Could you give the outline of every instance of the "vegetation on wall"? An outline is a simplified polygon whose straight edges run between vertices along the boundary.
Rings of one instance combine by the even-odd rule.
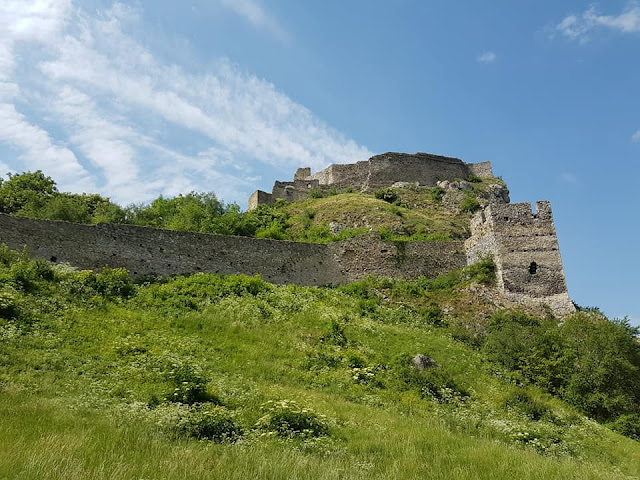
[[[442,203],[444,189],[417,187],[406,189],[383,189],[372,194],[332,191],[328,197],[312,194],[308,200],[289,203],[279,199],[274,205],[261,205],[251,212],[242,212],[238,204],[224,204],[214,193],[193,192],[171,198],[159,197],[149,203],[122,207],[97,194],[75,194],[59,192],[54,180],[38,171],[32,173],[10,174],[6,180],[0,179],[0,212],[33,218],[65,221],[85,224],[108,223],[122,223],[166,229],[321,243],[341,240],[368,233],[380,233],[383,238],[396,241],[447,241],[466,238],[468,234],[468,214],[480,207],[474,192],[468,193],[461,206],[463,213]],[[489,179],[473,185],[482,193]]]

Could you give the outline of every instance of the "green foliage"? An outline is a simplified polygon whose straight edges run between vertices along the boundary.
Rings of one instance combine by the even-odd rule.
[[[335,320],[332,320],[329,332],[321,337],[321,342],[342,347],[346,346],[348,342],[344,329],[344,326],[339,322]]]
[[[163,283],[149,285],[141,292],[137,296],[135,301],[143,305],[149,305],[161,308],[171,307],[181,309],[195,310],[227,297],[256,296],[264,292],[269,292],[272,287],[259,276],[233,275],[225,276],[201,273],[188,276],[180,276]]]
[[[190,405],[197,403],[203,403],[208,402],[216,404],[220,404],[219,399],[214,395],[207,392],[207,381],[200,369],[189,364],[174,363],[166,378],[172,383],[173,388],[165,397],[165,401]]]
[[[395,360],[394,371],[399,382],[406,388],[417,391],[422,398],[429,399],[441,403],[452,403],[457,404],[465,402],[470,396],[468,391],[459,385],[449,373],[441,366],[434,366],[421,370],[417,369],[412,363],[412,355],[406,354],[398,356]]]
[[[208,440],[220,443],[227,442],[234,442],[240,439],[243,434],[243,430],[241,426],[237,424],[231,415],[224,407],[205,405],[198,405],[188,409],[185,414],[181,416],[174,427],[175,433],[180,436],[189,437],[201,440]]]
[[[323,198],[323,191],[320,189],[310,189],[308,194],[310,199],[311,198],[314,199]]]
[[[57,192],[57,188],[53,179],[44,175],[42,171],[39,170],[35,172],[27,172],[20,174],[8,174],[8,179],[0,183],[0,212],[5,213],[16,213],[26,206],[32,204],[40,205]]]
[[[482,178],[476,175],[472,174],[467,178],[468,183],[469,182],[474,183],[480,183],[482,182]]]
[[[635,440],[640,441],[640,414],[634,413],[636,414],[624,414],[617,418],[610,426],[613,430],[618,432],[626,436]]]
[[[472,213],[480,209],[481,205],[477,199],[473,194],[467,193],[464,197],[460,205],[460,208],[463,212]]]
[[[445,189],[439,186],[438,186],[431,188],[429,191],[429,196],[432,201],[437,202],[441,202],[443,197],[446,192]]]
[[[393,203],[398,202],[399,198],[397,194],[393,189],[389,188],[385,188],[383,189],[379,189],[374,192],[374,197],[389,203]]]
[[[571,362],[571,372],[567,379],[563,394],[565,399],[589,415],[601,421],[606,421],[626,413],[639,413],[640,397],[640,343],[638,343],[638,327],[632,327],[626,319],[610,321],[601,316],[579,313],[567,318],[561,328],[564,354]]]
[[[424,319],[427,324],[439,326],[443,325],[444,321],[444,313],[442,309],[435,305],[425,307],[420,310],[420,314]]]
[[[2,289],[0,292],[0,317],[5,319],[14,320],[19,318],[19,309],[17,300],[15,292],[8,289]]]
[[[489,336],[513,327],[543,336],[539,343],[520,342],[527,355],[518,371],[487,361],[488,352],[474,350],[451,340],[453,324],[486,328],[487,306],[470,302],[464,286],[477,273],[462,272],[434,285],[447,288],[434,291],[432,281],[408,282],[370,277],[339,289],[270,285],[255,277],[226,277],[200,274],[139,285],[124,299],[109,277],[99,293],[92,272],[81,272],[56,264],[53,277],[36,277],[33,291],[16,287],[12,266],[29,261],[26,255],[0,248],[0,451],[8,453],[0,463],[0,471],[6,477],[107,478],[253,478],[258,471],[266,477],[425,478],[437,471],[442,478],[457,478],[463,470],[480,479],[534,478],[617,479],[638,476],[638,446],[585,419],[562,401],[574,374],[587,378],[594,389],[625,401],[602,405],[630,405],[636,371],[623,368],[625,362],[634,365],[635,330],[623,321],[610,322],[595,313],[568,319],[563,324],[518,312],[497,314],[491,323]],[[547,401],[540,388],[543,368],[553,352],[569,360],[554,394],[560,398]],[[608,426],[634,437],[638,412],[632,409],[612,418]],[[420,371],[411,366],[411,354],[394,361],[397,352],[427,352],[439,362]],[[260,408],[267,398],[295,398],[297,403],[279,402]],[[225,409],[220,407],[211,392],[224,392]],[[449,326],[433,328],[444,313]],[[608,373],[620,386],[602,383]],[[521,390],[512,383],[534,383]],[[241,446],[227,445],[242,438]]]
[[[302,407],[294,401],[286,400],[279,401],[270,401],[262,405],[264,415],[258,422],[258,427],[281,437],[290,438],[308,438],[324,436],[329,434],[329,428],[327,418],[324,416],[316,413],[311,409]]]
[[[514,390],[506,399],[504,403],[505,407],[514,409],[522,413],[533,420],[538,421],[551,415],[550,409],[543,403],[535,399],[523,389]]]

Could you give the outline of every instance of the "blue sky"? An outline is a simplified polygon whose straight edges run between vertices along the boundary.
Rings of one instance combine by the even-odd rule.
[[[100,192],[123,204],[191,191],[214,191],[224,200],[245,206],[248,195],[257,188],[268,190],[275,179],[289,179],[298,166],[311,166],[315,171],[329,164],[358,161],[384,151],[423,151],[458,157],[468,162],[492,161],[495,173],[507,180],[513,202],[551,199],[571,297],[581,305],[600,306],[609,316],[627,316],[640,325],[639,183],[640,177],[640,3],[631,1],[488,1],[364,0],[308,2],[289,0],[112,1],[108,0],[1,0],[0,5],[0,171],[42,170],[54,178],[62,190]]]

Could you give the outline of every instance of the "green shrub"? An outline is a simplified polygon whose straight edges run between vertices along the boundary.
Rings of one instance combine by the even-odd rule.
[[[471,194],[466,194],[461,203],[460,208],[463,212],[472,213],[480,209],[481,206],[479,202],[476,197]]]
[[[262,409],[265,414],[260,419],[257,426],[262,429],[273,433],[279,436],[287,438],[308,438],[324,436],[329,434],[329,427],[326,417],[316,413],[310,409],[299,406],[296,402],[287,400],[271,401],[263,404]]]
[[[478,183],[482,182],[482,180],[479,176],[472,174],[467,178],[468,183],[469,182],[474,183]]]
[[[337,188],[331,188],[328,193],[330,197],[331,196],[334,196],[339,194],[339,192]]]
[[[393,203],[399,200],[398,195],[390,188],[386,188],[384,189],[376,190],[374,193],[374,197],[389,203]]]
[[[26,246],[22,254],[21,253],[11,249],[4,243],[0,245],[0,266],[10,266],[19,261],[21,257],[28,258],[28,253],[26,250]]]
[[[15,293],[5,289],[0,290],[0,318],[8,319],[13,320],[19,318],[19,309]]]
[[[640,414],[635,413],[633,414],[626,414],[622,415],[615,420],[610,426],[613,430],[635,440],[640,441]]]
[[[321,342],[342,347],[347,346],[348,340],[345,334],[344,327],[341,323],[335,320],[332,320],[329,332],[321,337]]]
[[[444,313],[440,307],[433,305],[434,306],[429,306],[422,309],[420,311],[421,316],[423,317],[426,323],[433,325],[439,326],[444,323]]]
[[[533,398],[524,390],[519,389],[512,392],[506,399],[504,403],[505,407],[514,409],[522,413],[533,420],[538,421],[551,415],[551,411],[545,404]]]
[[[20,258],[22,259],[10,266],[10,275],[16,285],[26,292],[30,292],[36,289],[39,282],[46,281],[53,281],[55,278],[55,273],[51,265],[45,261],[40,259],[30,260],[32,259]]]
[[[419,370],[413,366],[412,359],[412,355],[405,354],[397,357],[394,362],[395,366],[396,377],[404,387],[413,390],[417,390],[421,397],[426,399],[430,399],[440,403],[460,403],[465,401],[469,398],[469,394],[467,390],[458,385],[456,381],[450,376],[442,366],[436,366],[422,370]]]
[[[95,282],[94,287],[98,293],[106,297],[114,298],[116,297],[123,298],[127,298],[133,295],[135,291],[135,285],[131,280],[128,271],[123,268],[119,268],[113,269],[109,268],[105,268],[93,276],[92,280]]]
[[[243,436],[243,428],[237,424],[229,413],[224,407],[204,405],[198,405],[189,409],[186,414],[180,417],[175,427],[175,433],[181,436],[189,437],[201,440],[209,440],[217,442],[234,442]]]
[[[438,186],[431,188],[429,191],[429,196],[432,201],[437,202],[441,202],[446,192],[446,190],[439,186]]]
[[[216,404],[220,404],[219,400],[215,395],[211,394],[207,391],[207,381],[202,374],[199,368],[186,364],[174,364],[172,369],[167,375],[168,380],[172,383],[174,389],[165,396],[165,401],[190,405],[197,403],[202,403],[207,402]]]
[[[488,285],[494,285],[496,278],[496,266],[492,257],[488,256],[473,264],[465,268],[465,276],[470,282]]]
[[[320,189],[310,189],[308,194],[310,199],[311,198],[314,199],[323,198],[323,191]]]

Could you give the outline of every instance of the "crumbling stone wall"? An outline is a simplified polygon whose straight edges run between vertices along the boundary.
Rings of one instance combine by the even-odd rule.
[[[467,262],[471,264],[487,254],[493,255],[496,264],[498,287],[508,299],[526,303],[531,301],[548,304],[554,312],[561,314],[569,313],[575,310],[569,298],[550,204],[548,201],[535,202],[537,212],[533,212],[530,203],[506,204],[493,204],[476,214],[471,223],[471,237],[465,242],[467,251]]]
[[[249,202],[249,211],[261,203],[273,203],[276,198],[282,198],[286,200],[299,200],[308,198],[309,189],[316,188],[327,190],[334,188],[341,190],[350,187],[358,191],[371,192],[381,188],[389,187],[398,182],[407,182],[432,187],[442,180],[467,179],[472,175],[483,177],[493,177],[490,161],[470,165],[456,158],[423,153],[410,154],[391,152],[374,156],[368,160],[350,164],[334,164],[312,175],[309,168],[300,168],[295,174],[293,182],[275,182],[271,194],[259,191],[253,194]]]
[[[464,266],[466,260],[462,242],[409,243],[400,247],[393,242],[384,242],[374,234],[332,244],[316,244],[156,229],[127,225],[102,224],[91,226],[52,221],[28,219],[0,214],[0,242],[14,249],[28,248],[30,255],[50,261],[67,263],[82,269],[98,270],[106,266],[127,268],[134,276],[157,275],[162,276],[199,272],[254,275],[259,273],[266,281],[282,284],[291,283],[303,285],[336,285],[363,278],[368,275],[413,279],[421,275],[433,277],[450,270]]]
[[[466,266],[466,256],[463,242],[401,242],[383,241],[378,234],[362,235],[346,241],[330,244],[331,253],[339,265],[340,269],[350,282],[362,279],[368,275],[380,277],[400,278],[408,280],[414,280],[421,276],[432,278],[444,273]]]

